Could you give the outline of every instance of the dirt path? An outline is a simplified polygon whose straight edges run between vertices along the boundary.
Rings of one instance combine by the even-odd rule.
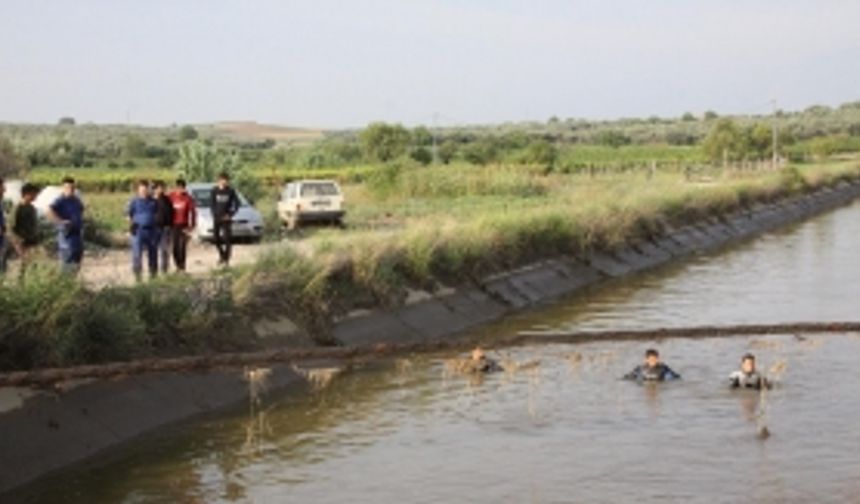
[[[96,288],[103,288],[108,286],[125,285],[133,284],[135,280],[131,268],[131,250],[114,249],[101,252],[85,254],[81,274],[82,280],[89,286]],[[187,263],[187,273],[194,275],[202,275],[216,268],[218,260],[218,254],[215,245],[194,241],[189,244]],[[302,249],[299,242],[283,240],[279,242],[259,244],[233,244],[231,264],[235,266],[254,262],[263,253],[285,247],[296,249]],[[175,271],[171,260],[170,272]],[[144,262],[144,269],[145,275],[147,270]]]

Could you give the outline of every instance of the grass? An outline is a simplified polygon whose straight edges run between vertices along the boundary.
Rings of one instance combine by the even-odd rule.
[[[383,193],[375,182],[346,184],[350,229],[346,231],[324,230],[305,239],[300,251],[291,245],[273,249],[254,263],[202,278],[166,278],[149,284],[92,291],[74,280],[48,270],[28,274],[21,283],[9,278],[0,281],[0,370],[19,369],[257,347],[260,343],[248,328],[252,321],[269,316],[288,316],[321,343],[328,343],[332,319],[355,309],[397,306],[404,301],[409,289],[435,290],[444,285],[458,285],[541,259],[599,249],[604,250],[656,234],[667,227],[716,216],[756,202],[766,202],[842,180],[860,178],[860,169],[855,160],[793,167],[775,172],[718,172],[708,180],[692,180],[679,173],[659,172],[651,177],[634,173],[595,176],[551,173],[520,167],[466,171],[461,167],[402,167],[382,181]],[[96,215],[96,205],[114,209],[125,201],[126,195],[99,195],[89,204]]]

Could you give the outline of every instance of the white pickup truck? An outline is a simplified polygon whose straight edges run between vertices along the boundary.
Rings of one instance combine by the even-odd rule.
[[[277,208],[279,217],[289,231],[307,223],[324,223],[342,225],[345,213],[343,192],[336,182],[329,180],[302,180],[288,183],[283,188]]]

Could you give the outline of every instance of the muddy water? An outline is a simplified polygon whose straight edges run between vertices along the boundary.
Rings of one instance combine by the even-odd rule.
[[[539,360],[540,365],[529,370],[492,375],[480,382],[446,374],[445,361],[453,355],[420,356],[408,361],[378,362],[338,376],[327,386],[263,400],[261,411],[244,410],[187,425],[131,445],[109,463],[46,480],[28,490],[26,499],[36,502],[311,502],[315,503],[460,502],[855,502],[860,494],[860,396],[855,388],[860,376],[860,335],[804,336],[781,336],[708,340],[674,339],[658,343],[665,359],[684,376],[681,382],[645,387],[618,380],[653,342],[604,342],[505,349],[495,354],[521,362]],[[860,295],[860,204],[729,251],[588,292],[559,306],[513,318],[481,332],[488,334],[539,328],[597,328],[821,320],[857,320]],[[724,379],[746,350],[758,354],[762,370],[783,364],[776,388],[765,395],[727,390]],[[762,425],[772,433],[766,440],[757,436]]]

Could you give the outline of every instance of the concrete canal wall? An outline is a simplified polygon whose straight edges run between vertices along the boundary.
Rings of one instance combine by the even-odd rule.
[[[655,239],[630,244],[614,251],[597,252],[581,257],[560,257],[487,278],[478,283],[436,293],[418,293],[404,307],[353,315],[334,323],[334,337],[345,346],[392,342],[425,341],[451,336],[498,319],[510,313],[548,303],[598,283],[656,267],[695,254],[710,251],[825,212],[849,203],[860,195],[860,183],[845,183],[826,189],[673,230]],[[242,369],[233,368],[202,372],[161,372],[73,383],[48,391],[0,387],[0,494],[59,469],[66,468],[151,431],[248,401],[249,384]],[[302,372],[289,365],[275,365],[267,381],[271,391],[303,381]]]

